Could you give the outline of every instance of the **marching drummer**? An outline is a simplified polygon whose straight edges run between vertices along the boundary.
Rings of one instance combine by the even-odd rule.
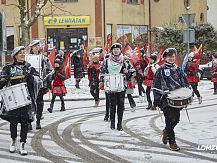
[[[198,75],[199,65],[200,64],[197,64],[194,60],[194,52],[191,52],[188,56],[188,60],[185,70],[186,76],[187,74],[187,79],[190,84],[192,87],[193,91],[196,95],[198,99],[198,103],[201,104],[202,102],[202,96],[200,94],[199,90],[197,89],[198,83],[200,80]]]
[[[27,88],[31,98],[32,104],[27,105],[25,106],[21,106],[18,108],[9,111],[3,110],[1,117],[9,122],[10,122],[10,132],[12,141],[9,150],[12,154],[16,151],[17,145],[17,126],[19,122],[21,124],[20,137],[20,151],[19,151],[21,155],[27,155],[27,151],[25,149],[25,145],[27,137],[28,129],[28,123],[32,122],[34,119],[35,106],[34,103],[35,99],[34,94],[35,88],[34,86],[35,80],[33,80],[39,76],[38,72],[27,62],[25,60],[25,47],[23,46],[18,46],[13,50],[12,55],[14,62],[11,64],[5,66],[2,71],[1,75],[7,77],[5,81],[0,80],[0,88],[1,90],[4,86],[15,85],[22,83],[27,83]],[[18,92],[13,92],[16,93],[20,93]]]
[[[41,125],[40,121],[42,117],[43,107],[44,109],[44,103],[43,96],[48,92],[48,88],[51,89],[51,87],[52,75],[50,75],[53,69],[51,64],[48,58],[43,55],[40,51],[40,40],[33,40],[30,45],[29,45],[31,49],[30,54],[31,55],[40,55],[41,57],[41,59],[39,65],[41,65],[41,67],[39,67],[41,74],[40,72],[40,77],[43,81],[42,87],[40,89],[37,96],[36,102],[37,106],[36,117],[37,121],[36,122],[36,129],[41,129]],[[30,123],[29,127],[29,130],[32,130],[32,125]]]
[[[180,116],[180,109],[169,106],[166,98],[167,96],[165,92],[170,91],[176,90],[176,89],[184,87],[189,87],[189,84],[184,74],[181,69],[175,65],[175,60],[177,53],[176,49],[172,48],[169,48],[164,51],[163,56],[165,61],[166,61],[157,71],[155,75],[153,86],[154,100],[154,106],[156,106],[160,107],[163,112],[165,117],[165,121],[166,125],[164,130],[163,131],[163,136],[162,140],[165,145],[169,140],[169,146],[171,150],[176,151],[180,150],[180,149],[176,143],[174,129],[178,122],[179,122]]]
[[[122,48],[121,44],[117,43],[116,43],[111,46],[111,53],[109,57],[110,58],[105,59],[102,65],[102,76],[107,74],[112,75],[117,75],[117,76],[122,74],[126,75],[126,78],[123,79],[123,81],[119,81],[125,84],[125,87],[119,91],[114,91],[108,92],[110,104],[110,117],[111,123],[110,127],[113,131],[115,128],[115,123],[116,105],[117,107],[118,121],[117,126],[117,130],[121,131],[123,130],[122,125],[122,121],[124,109],[125,91],[126,86],[127,88],[127,83],[126,79],[131,79],[129,78],[133,75],[128,72],[124,58],[122,53],[121,52],[121,48]],[[104,84],[103,83],[102,81],[105,79],[102,77],[99,85],[100,87]]]
[[[156,109],[152,104],[151,96],[150,95],[151,89],[153,82],[154,77],[156,72],[159,67],[160,66],[156,63],[157,57],[158,56],[155,53],[151,54],[149,58],[150,58],[150,62],[146,68],[145,67],[144,74],[145,78],[144,81],[144,85],[148,86],[146,88],[146,95],[148,103],[148,107],[146,108],[147,110],[151,109],[152,110],[156,110]]]

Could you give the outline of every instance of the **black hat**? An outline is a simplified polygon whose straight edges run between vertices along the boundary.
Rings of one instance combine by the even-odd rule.
[[[154,60],[156,63],[157,57],[158,56],[154,53],[150,55],[150,58]]]
[[[62,65],[62,61],[61,60],[57,58],[54,63],[59,63],[57,64]]]
[[[174,48],[167,48],[163,53],[163,57],[170,56],[172,56],[175,52],[175,56],[177,54],[177,50]]]
[[[114,49],[115,48],[119,48],[121,51],[122,45],[119,43],[115,43],[111,46],[110,50]]]
[[[55,59],[63,60],[63,58],[61,54],[57,54]]]
[[[140,51],[143,55],[145,52],[144,48],[140,48]]]

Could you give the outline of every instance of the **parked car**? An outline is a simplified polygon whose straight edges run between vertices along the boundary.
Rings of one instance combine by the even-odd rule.
[[[211,61],[207,63],[202,65],[199,65],[199,70],[198,74],[200,78],[200,79],[204,79],[205,78],[209,80],[211,79],[212,75],[211,75],[212,61]]]

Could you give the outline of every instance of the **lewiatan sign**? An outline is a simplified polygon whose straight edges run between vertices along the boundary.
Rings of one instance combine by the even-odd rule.
[[[78,25],[89,25],[90,23],[90,16],[55,16],[53,17],[44,17],[44,25],[49,26],[54,26],[69,25],[75,26]]]

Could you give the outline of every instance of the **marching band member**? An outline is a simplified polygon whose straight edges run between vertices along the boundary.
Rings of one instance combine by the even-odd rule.
[[[96,107],[99,106],[99,78],[100,68],[99,59],[99,55],[96,54],[92,56],[92,63],[89,65],[88,70],[88,76],[90,91],[91,95],[93,96],[95,101],[95,105]]]
[[[58,58],[57,58],[54,63],[55,70],[53,74],[52,75],[53,82],[52,85],[52,97],[51,101],[50,108],[48,108],[48,110],[51,114],[53,112],[53,108],[56,96],[59,96],[61,101],[61,107],[60,111],[65,111],[65,105],[63,95],[64,97],[67,92],[66,89],[64,82],[66,76],[65,75],[65,70],[61,69],[62,67],[62,60],[61,60]]]
[[[130,62],[129,59],[130,59],[129,56],[124,56],[125,60],[127,64],[127,68],[129,71],[130,69],[132,73],[133,71],[135,72],[131,75],[134,75],[129,79],[127,83],[127,87],[126,92],[129,103],[131,108],[131,112],[134,112],[136,109],[136,104],[132,96],[133,92],[134,93],[135,84],[135,80],[136,72],[134,68],[133,70],[133,67]]]
[[[116,43],[111,46],[111,53],[109,57],[110,58],[105,59],[102,66],[102,76],[100,84],[100,88],[103,84],[103,75],[109,74],[114,75],[122,74],[126,75],[126,78],[129,79],[132,75],[128,72],[124,58],[122,53],[121,52],[121,48],[122,48],[121,44],[117,43]],[[111,124],[110,128],[113,130],[115,129],[115,123],[116,105],[117,107],[118,121],[117,126],[117,130],[121,131],[122,130],[122,122],[123,114],[124,110],[125,90],[118,92],[108,92],[109,96],[110,106],[110,116]],[[127,82],[125,78],[125,80],[125,87],[126,89],[126,84]]]
[[[142,48],[140,49],[140,53],[141,57],[140,55],[141,60],[137,62],[137,63],[133,65],[136,71],[136,78],[138,86],[139,98],[140,102],[143,102],[143,98],[142,93],[146,94],[144,93],[146,93],[144,88],[143,85],[144,74],[143,73],[144,70],[147,65],[143,57],[145,54],[144,48]]]
[[[148,107],[145,109],[149,110],[150,109],[154,110],[157,108],[153,107],[151,98],[150,94],[152,85],[153,83],[154,77],[156,72],[159,67],[158,63],[157,65],[156,63],[157,55],[155,54],[151,54],[149,58],[150,58],[150,62],[145,69],[144,72],[145,79],[144,80],[144,85],[148,86],[146,88],[146,94],[148,103]]]
[[[211,71],[212,77],[211,82],[213,82],[214,88],[214,93],[212,94],[216,95],[217,93],[217,54],[216,52],[213,56],[212,62],[212,66]]]
[[[25,47],[23,46],[18,46],[13,50],[12,55],[14,61],[12,64],[6,65],[3,69],[1,74],[2,76],[6,76],[8,80],[6,81],[0,81],[0,88],[1,90],[4,86],[8,86],[8,84],[15,85],[21,83],[27,83],[27,88],[31,98],[32,104],[26,106],[20,107],[14,110],[2,112],[4,113],[0,117],[10,122],[10,132],[12,140],[9,151],[13,154],[16,150],[17,146],[17,126],[19,122],[21,124],[20,137],[20,151],[19,151],[21,155],[27,155],[27,151],[25,149],[25,145],[27,137],[28,129],[28,123],[32,122],[34,120],[35,106],[35,98],[36,98],[34,93],[35,89],[34,84],[36,76],[39,76],[38,72],[27,62],[25,60]],[[10,79],[16,77],[18,78],[12,79],[14,80]],[[23,77],[21,79],[21,76],[25,76]]]
[[[72,59],[74,66],[74,77],[76,80],[76,82],[75,87],[79,89],[80,89],[80,88],[79,84],[82,78],[86,76],[84,74],[84,70],[83,57],[78,53],[80,52],[75,52],[73,56],[73,59]]]
[[[52,71],[53,69],[51,64],[48,58],[46,57],[41,53],[40,52],[40,45],[39,47],[40,40],[33,40],[30,45],[29,45],[31,49],[30,51],[30,55],[40,55],[42,59],[41,62],[41,70],[40,77],[43,81],[42,87],[39,90],[36,101],[37,106],[36,113],[36,120],[37,118],[36,125],[36,129],[41,129],[41,126],[40,121],[42,117],[43,107],[44,109],[44,103],[43,96],[48,92],[48,88],[52,89],[51,88],[51,75],[49,75]],[[29,130],[32,130],[32,126],[33,125],[29,124]]]
[[[188,62],[185,69],[185,72],[187,76],[186,76],[188,81],[192,87],[193,91],[196,95],[198,99],[198,103],[201,104],[202,102],[202,96],[200,94],[198,88],[197,90],[198,83],[200,80],[198,74],[198,70],[199,66],[196,62],[195,64],[194,58],[194,54],[192,51],[188,56]]]
[[[179,122],[180,116],[180,109],[176,108],[174,108],[168,105],[166,97],[166,91],[170,91],[175,90],[179,88],[185,87],[189,87],[189,84],[185,76],[185,75],[181,69],[175,65],[175,60],[177,53],[176,49],[172,48],[169,48],[164,51],[163,56],[165,61],[166,61],[157,71],[155,75],[153,86],[154,100],[154,106],[159,106],[163,112],[165,117],[165,122],[166,126],[164,130],[163,131],[163,136],[162,140],[165,145],[169,140],[169,145],[171,150],[176,151],[180,150],[180,149],[176,143],[174,129],[178,122]]]

